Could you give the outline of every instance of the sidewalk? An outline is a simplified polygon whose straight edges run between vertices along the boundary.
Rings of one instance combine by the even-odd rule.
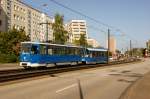
[[[19,63],[3,63],[5,64],[1,63],[0,64],[0,70],[15,69],[21,68],[23,67],[19,66]]]
[[[140,79],[132,85],[131,86],[127,91],[121,98],[122,99],[150,99],[150,72],[146,74],[145,75],[145,76]]]

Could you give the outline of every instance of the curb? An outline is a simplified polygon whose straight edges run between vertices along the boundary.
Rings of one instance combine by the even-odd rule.
[[[127,88],[125,92],[121,95],[119,99],[150,99],[150,93],[149,95],[150,89],[150,72],[147,73],[143,75],[145,76],[139,78]]]

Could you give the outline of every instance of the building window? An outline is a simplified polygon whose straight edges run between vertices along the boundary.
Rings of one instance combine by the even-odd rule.
[[[20,8],[20,11],[23,12],[23,10],[24,9]]]
[[[10,12],[7,12],[7,15],[10,16]]]
[[[8,24],[10,24],[10,20],[8,20]]]
[[[18,21],[19,20],[19,16],[17,16]]]
[[[20,28],[17,24],[17,30],[21,29]]]
[[[23,10],[24,14],[26,12],[24,8]]]
[[[25,22],[25,18],[23,18],[24,23]]]
[[[17,6],[15,4],[14,6],[14,10],[17,10]]]
[[[19,7],[17,5],[16,10],[20,11],[19,10]]]
[[[2,14],[2,10],[0,8],[0,16]]]
[[[10,8],[11,7],[7,6],[7,9],[10,10]]]
[[[20,17],[20,20],[23,21],[23,19],[24,18]]]
[[[16,21],[17,17],[14,13],[14,18]]]
[[[2,20],[0,20],[0,27],[2,24]]]
[[[10,6],[10,2],[7,2],[7,5]]]
[[[3,6],[3,1],[1,0],[0,1]]]

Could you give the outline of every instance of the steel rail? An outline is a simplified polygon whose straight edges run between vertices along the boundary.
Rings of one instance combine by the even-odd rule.
[[[65,72],[78,70],[91,68],[102,67],[100,66],[106,67],[104,66],[110,67],[108,66],[113,65],[111,66],[119,64],[131,63],[136,62],[141,60],[135,60],[129,61],[129,60],[127,61],[122,61],[112,62],[108,64],[104,64],[88,65],[81,65],[77,66],[57,67],[53,68],[41,69],[34,69],[28,70],[22,69],[16,70],[18,69],[14,70],[10,70],[0,71],[0,83],[2,83],[15,80],[28,78],[33,77],[41,76],[44,75],[48,75],[60,73]]]

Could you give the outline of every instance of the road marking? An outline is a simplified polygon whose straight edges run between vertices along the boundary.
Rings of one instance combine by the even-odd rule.
[[[56,91],[56,93],[58,93],[70,88],[77,86],[77,84],[73,84],[69,86],[68,86]]]

